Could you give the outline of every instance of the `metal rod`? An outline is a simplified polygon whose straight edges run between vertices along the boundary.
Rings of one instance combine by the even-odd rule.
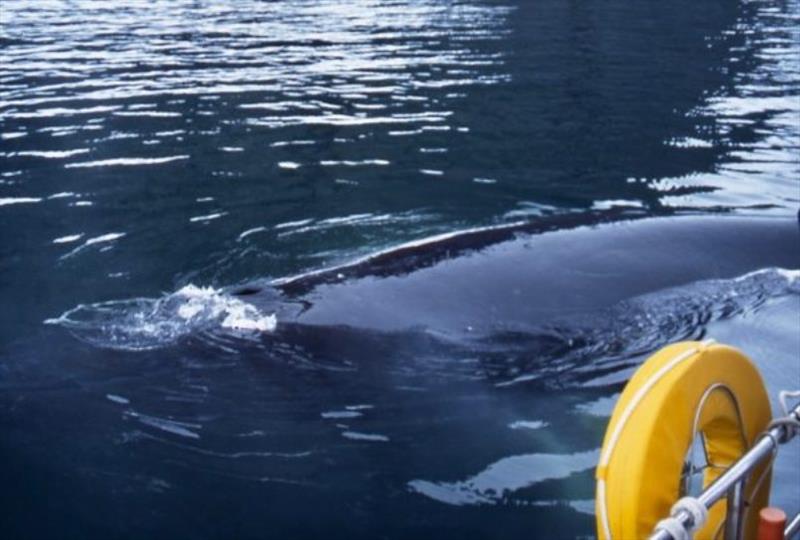
[[[760,462],[771,455],[775,451],[777,442],[785,443],[796,434],[795,430],[788,429],[785,425],[779,424],[766,432],[764,436],[760,437],[756,444],[728,469],[721,475],[707,488],[701,494],[697,499],[709,509],[731,490],[733,486],[746,478]],[[681,510],[674,516],[687,530],[692,523],[692,517],[688,512]],[[659,530],[650,536],[650,540],[673,540],[672,536],[665,530]],[[796,420],[800,420],[800,403],[787,416]],[[790,526],[794,525],[796,518]]]
[[[769,436],[762,437],[751,450],[746,453],[728,469],[697,498],[709,508],[715,503],[723,498],[734,485],[742,480],[756,468],[762,460],[771,456],[775,449],[777,441],[784,427],[778,426],[769,431]]]
[[[792,520],[786,528],[784,532],[784,540],[792,540],[794,536],[800,533],[800,513],[798,513]]]
[[[727,504],[725,528],[724,536],[725,540],[739,540],[741,535],[741,522],[743,506],[743,496],[744,480],[740,480],[728,491],[727,498]]]

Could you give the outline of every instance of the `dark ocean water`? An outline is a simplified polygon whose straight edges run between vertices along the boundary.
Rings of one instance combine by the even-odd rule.
[[[800,191],[800,2],[771,0],[699,2],[419,0],[234,2],[176,1],[107,2],[3,0],[0,11],[0,536],[11,538],[443,538],[572,538],[593,536],[593,469],[610,409],[627,376],[652,350],[677,339],[711,337],[740,346],[759,363],[771,392],[800,385],[800,243],[796,218]],[[779,462],[775,498],[790,511],[800,508],[797,450]]]

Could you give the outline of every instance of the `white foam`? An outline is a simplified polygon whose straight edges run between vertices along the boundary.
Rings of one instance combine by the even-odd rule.
[[[425,125],[427,126],[422,126],[420,130],[428,132],[435,131],[442,131],[440,132],[450,131],[451,127],[446,125]]]
[[[359,214],[351,214],[351,215],[329,218],[320,221],[320,224],[334,225],[345,224],[359,223],[365,219],[373,217],[373,214],[369,213],[361,213]]]
[[[640,201],[625,200],[619,199],[621,200],[605,200],[595,201],[592,206],[592,209],[597,210],[607,210],[620,207],[625,208],[642,208],[644,204]]]
[[[249,229],[243,232],[238,236],[238,240],[242,240],[247,237],[254,234],[266,231],[267,229],[266,227],[260,226],[262,227],[257,227]]]
[[[255,306],[212,287],[200,287],[190,284],[171,294],[156,299],[140,298],[76,306],[57,318],[45,320],[45,324],[59,325],[69,329],[83,340],[101,347],[125,350],[147,350],[171,345],[184,337],[196,332],[225,330],[239,332],[273,332],[277,326],[277,316],[273,313],[263,313]]]
[[[67,198],[76,196],[77,195],[73,192],[59,192],[51,195],[46,198],[50,199],[54,199]]]
[[[390,164],[389,160],[379,159],[365,159],[361,160],[323,160],[318,163],[323,166],[347,166],[351,167],[375,165],[380,166],[385,166]]]
[[[222,327],[237,330],[251,331],[270,332],[274,331],[277,326],[277,318],[275,314],[263,316],[254,315],[258,312],[248,304],[243,303],[240,305],[229,305],[227,315],[221,324]]]
[[[775,274],[785,279],[789,284],[793,284],[800,279],[800,269],[795,270],[780,268],[766,268],[758,270],[743,275],[733,280],[735,282],[739,282],[746,281],[754,277],[761,276],[767,276],[771,274]]]
[[[316,141],[312,140],[294,140],[292,141],[279,141],[271,143],[269,147],[299,146],[310,145],[316,144]]]
[[[217,219],[227,214],[227,212],[219,212],[217,213],[213,213],[211,214],[192,217],[188,220],[191,222],[204,222],[212,220]]]
[[[713,148],[713,142],[693,137],[683,137],[681,138],[674,138],[669,140],[666,144],[677,148]]]
[[[42,201],[42,198],[36,197],[9,197],[5,198],[0,198],[0,206],[3,206],[17,204],[24,204],[37,203]]]
[[[309,218],[310,219],[305,219],[299,220],[280,223],[274,226],[275,229],[280,229],[297,227],[304,226],[310,224],[314,220]]]
[[[369,410],[374,408],[374,405],[368,404],[356,404],[354,405],[349,405],[345,406],[345,410],[352,411]]]
[[[88,239],[85,243],[86,246],[104,242],[109,242],[124,237],[127,233],[109,233]]]
[[[156,158],[120,158],[74,163],[69,163],[64,165],[65,168],[89,168],[115,166],[130,166],[151,165],[162,164],[176,161],[189,159],[190,155],[175,155]]]
[[[127,117],[141,117],[164,118],[169,118],[182,117],[181,113],[177,112],[163,111],[143,111],[119,111],[112,113],[116,116]]]
[[[301,165],[300,163],[289,161],[283,161],[278,163],[278,167],[284,169],[289,170],[293,170],[297,169],[302,166]]]
[[[15,154],[19,156],[38,157],[49,159],[62,159],[64,158],[87,153],[90,151],[87,147],[86,148],[78,149],[59,151],[20,151]]]
[[[791,270],[778,268],[774,271],[783,277],[790,283],[794,283],[800,280],[800,269],[796,270]]]
[[[420,134],[422,133],[422,129],[416,129],[412,130],[390,130],[388,133],[389,136],[407,136]]]
[[[315,116],[292,116],[282,115],[248,119],[247,123],[253,125],[271,127],[275,128],[302,125],[356,126],[361,126],[387,124],[403,124],[429,122],[442,122],[453,113],[449,111],[433,111],[418,113],[397,114],[390,116],[383,116],[373,117],[338,114],[323,114]]]
[[[113,233],[109,233],[91,238],[87,240],[81,245],[61,257],[63,259],[71,257],[92,245],[111,242],[123,237],[127,234],[115,232]]]
[[[83,237],[83,233],[77,234],[64,236],[54,239],[51,243],[57,244],[74,242],[78,240]]]
[[[390,440],[387,436],[379,434],[365,433],[350,431],[345,431],[340,434],[344,437],[353,440],[365,441],[374,442],[387,442]]]
[[[72,116],[82,114],[89,114],[110,112],[119,109],[121,106],[97,106],[85,108],[67,108],[59,107],[43,109],[39,109],[34,111],[17,111],[9,113],[8,116],[15,118],[47,118],[59,116]]]

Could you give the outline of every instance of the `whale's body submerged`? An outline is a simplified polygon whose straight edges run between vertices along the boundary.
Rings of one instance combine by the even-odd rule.
[[[658,347],[675,340],[701,337],[709,323],[752,311],[770,299],[800,291],[800,230],[792,219],[693,216],[648,218],[604,214],[558,217],[535,222],[450,235],[388,250],[352,263],[297,276],[223,290],[186,286],[165,298],[125,300],[78,307],[49,322],[66,326],[79,338],[103,349],[144,350],[187,345],[211,352],[245,354],[255,351],[267,362],[325,370],[405,370],[418,376],[438,372],[444,379],[475,378],[499,387],[538,384],[576,387],[590,380],[625,371]]]
[[[371,347],[379,351],[391,342],[392,356],[416,363],[421,358],[472,356],[476,362],[466,370],[499,386],[545,380],[561,385],[578,382],[630,366],[632,361],[670,341],[703,335],[708,323],[750,311],[768,299],[800,292],[800,231],[795,220],[688,216],[668,218],[621,219],[599,222],[574,222],[572,227],[534,233],[515,231],[511,238],[486,245],[480,233],[470,241],[460,236],[401,250],[322,272],[278,282],[279,298],[271,288],[241,296],[264,312],[277,310],[278,334],[265,340],[303,344],[314,358],[336,363],[344,351],[361,351],[359,358]],[[451,376],[463,371],[453,367]]]
[[[297,301],[303,308],[278,317],[282,322],[309,325],[336,325],[384,331],[399,331],[423,327],[447,333],[474,332],[494,328],[525,328],[606,307],[631,297],[700,280],[731,278],[766,267],[800,268],[800,235],[797,222],[790,219],[761,219],[689,216],[685,217],[616,220],[599,224],[573,219],[572,227],[547,231],[545,220],[541,234],[516,233],[512,239],[473,249],[460,237],[402,250],[392,257],[385,253],[379,260],[368,259],[358,264],[290,280],[277,282],[290,301]],[[459,253],[463,254],[424,264],[432,258],[431,253]],[[248,299],[259,306],[258,292]],[[304,294],[295,295],[292,291],[305,289]],[[266,304],[275,300],[270,293]]]

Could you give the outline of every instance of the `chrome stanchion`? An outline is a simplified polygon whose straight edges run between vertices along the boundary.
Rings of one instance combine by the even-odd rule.
[[[772,425],[758,440],[755,445],[697,497],[698,501],[708,509],[724,497],[728,497],[728,512],[726,516],[725,531],[725,540],[739,540],[743,514],[743,485],[747,478],[762,461],[771,457],[777,450],[778,446],[792,439],[799,432],[796,426],[800,419],[800,403],[783,418],[775,421]],[[692,515],[686,510],[680,509],[672,517],[676,520],[688,531],[694,525]],[[650,540],[675,540],[670,533],[663,529],[658,529],[650,536]],[[795,525],[800,531],[800,523],[796,517],[786,530]]]

